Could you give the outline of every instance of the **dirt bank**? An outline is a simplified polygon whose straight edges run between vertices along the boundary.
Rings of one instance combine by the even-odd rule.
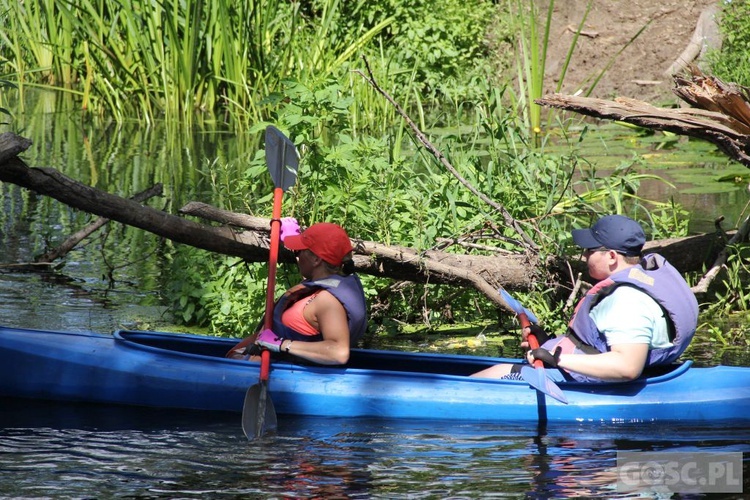
[[[585,35],[580,36],[560,92],[572,94],[592,80],[616,56],[615,62],[593,90],[591,97],[609,98],[626,96],[657,104],[678,101],[671,91],[673,81],[664,73],[688,44],[702,11],[717,0],[595,0],[583,28]],[[573,41],[574,33],[583,16],[588,0],[565,0],[556,2],[548,54],[546,91],[553,92],[567,53]],[[617,55],[634,35],[648,24],[646,28],[633,43]]]

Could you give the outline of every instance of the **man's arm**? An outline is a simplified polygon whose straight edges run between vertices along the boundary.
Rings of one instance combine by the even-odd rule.
[[[589,376],[614,381],[627,381],[632,380],[640,376],[645,365],[649,351],[648,344],[618,344],[611,347],[611,351],[605,353],[588,355],[580,354],[561,354],[558,363],[558,367],[573,371]]]

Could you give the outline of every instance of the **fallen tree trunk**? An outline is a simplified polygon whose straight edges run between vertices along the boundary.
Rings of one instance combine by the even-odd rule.
[[[708,141],[716,145],[731,158],[750,168],[750,95],[746,89],[735,84],[727,84],[716,78],[704,75],[694,66],[690,78],[676,76],[674,93],[686,102],[698,108],[660,108],[644,102],[628,98],[618,98],[613,101],[586,97],[557,94],[549,95],[535,101],[537,104],[567,110],[597,118],[621,121],[650,129],[667,131]]]
[[[144,230],[179,243],[222,254],[239,257],[249,262],[267,262],[269,249],[270,220],[222,210],[203,203],[190,202],[180,210],[181,214],[205,219],[219,226],[202,224],[152,208],[137,201],[119,197],[79,183],[50,168],[30,168],[17,157],[0,163],[0,181],[10,182],[55,199],[71,207]],[[573,283],[586,267],[580,259],[569,261],[556,257],[543,263],[532,253],[497,252],[493,255],[458,254],[439,250],[416,251],[410,248],[354,239],[354,257],[358,272],[396,280],[474,288],[499,307],[510,310],[496,290],[501,287],[513,290],[529,290],[537,283]],[[699,270],[720,251],[715,234],[688,237],[647,243],[646,250],[661,252],[682,272]],[[31,144],[24,139],[5,136],[0,141],[19,152]],[[294,255],[284,250],[279,257],[280,262],[294,262]]]
[[[104,217],[101,217],[96,220],[69,237],[61,244],[54,248],[47,251],[35,259],[35,264],[50,264],[55,260],[65,256],[83,240],[107,224],[111,220]],[[163,184],[158,184],[146,190],[133,196],[131,199],[137,202],[143,202],[152,197],[159,196],[163,193]]]
[[[461,286],[471,285],[501,307],[507,306],[497,293],[498,288],[526,289],[531,287],[536,274],[535,265],[528,256],[519,254],[504,254],[496,256],[456,254],[432,250],[420,252],[404,246],[385,245],[375,242],[354,239],[354,259],[358,272],[398,280],[424,283],[447,284]],[[270,220],[222,210],[203,203],[191,202],[181,209],[181,213],[256,231],[268,231]],[[289,261],[293,259],[292,252],[284,251],[284,259]]]
[[[240,257],[249,261],[261,261],[267,258],[260,235],[237,233],[226,227],[209,227],[152,208],[132,200],[125,199],[79,183],[50,168],[30,168],[17,158],[0,165],[0,180],[13,183],[43,195],[49,196],[74,208],[148,231],[171,240],[207,250]]]
[[[10,182],[55,199],[71,207],[145,230],[167,239],[217,253],[239,257],[249,262],[267,262],[269,247],[269,220],[219,210],[204,204],[190,204],[181,212],[206,218],[225,224],[219,227],[200,224],[79,183],[50,168],[30,168],[17,157],[0,164],[0,181]],[[410,248],[384,245],[374,242],[355,240],[355,262],[360,272],[399,280],[460,286],[470,286],[478,290],[499,306],[509,309],[496,290],[501,286],[513,289],[527,289],[533,284],[538,263],[530,262],[528,255],[506,254],[500,257],[473,255],[457,255],[439,251],[418,252]],[[280,261],[294,262],[292,252],[281,252]],[[27,143],[19,137],[13,147]]]

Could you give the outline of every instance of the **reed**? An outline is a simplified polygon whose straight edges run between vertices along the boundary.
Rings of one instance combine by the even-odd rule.
[[[517,31],[517,50],[515,54],[516,78],[519,91],[516,102],[523,112],[519,113],[525,125],[533,135],[535,145],[539,146],[543,128],[548,128],[554,116],[549,112],[545,123],[542,123],[541,108],[535,101],[543,96],[545,79],[547,78],[547,53],[555,1],[549,0],[543,24],[539,19],[539,13],[536,2],[525,2],[521,0],[508,0],[507,8],[515,22],[514,26]],[[594,1],[589,0],[571,42],[557,79],[556,91],[560,91],[564,83],[566,73],[576,48],[581,31]],[[589,88],[589,93],[593,88],[595,84]]]
[[[0,0],[0,11],[7,22],[0,35],[0,57],[8,62],[20,85],[49,86],[81,95],[83,108],[101,115],[110,114],[120,121],[136,116],[147,122],[163,118],[191,124],[197,115],[208,114],[246,126],[267,117],[275,108],[262,99],[278,90],[281,82],[290,78],[311,82],[336,74],[391,22],[392,18],[384,18],[362,33],[348,33],[341,30],[339,0],[326,0],[316,3],[321,9],[318,18],[305,17],[300,11],[300,3],[277,0],[169,0],[160,3],[147,0],[85,0],[73,3],[63,0],[44,0],[37,2],[15,2]]]

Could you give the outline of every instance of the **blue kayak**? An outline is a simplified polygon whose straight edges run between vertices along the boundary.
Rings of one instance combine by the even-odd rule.
[[[500,362],[520,362],[512,359],[456,355],[353,349],[348,365],[333,367],[296,364],[288,360],[272,360],[268,387],[276,412],[283,415],[401,419],[432,419],[484,422],[537,421],[578,423],[593,422],[713,422],[750,420],[750,368],[721,366],[696,369],[690,361],[663,368],[633,382],[600,384],[558,383],[569,403],[556,401],[521,381],[471,378],[467,375]],[[0,396],[19,398],[215,411],[242,412],[246,390],[259,381],[259,363],[224,358],[238,340],[167,332],[121,331],[109,334],[32,330],[0,327]]]

